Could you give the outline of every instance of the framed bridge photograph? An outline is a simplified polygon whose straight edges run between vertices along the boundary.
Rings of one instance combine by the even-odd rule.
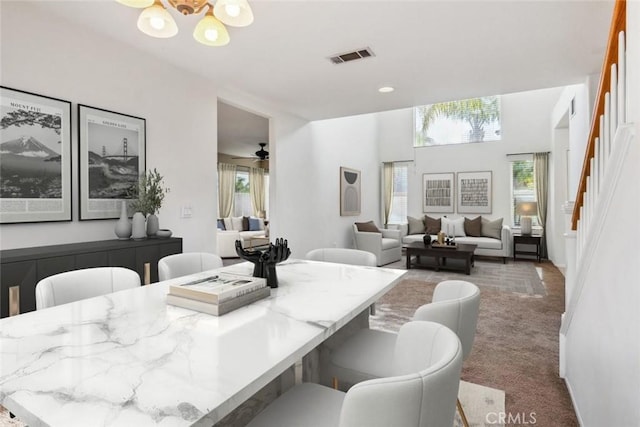
[[[71,102],[37,94],[0,86],[0,177],[0,223],[16,223],[62,221],[72,221],[71,150]]]
[[[137,187],[140,175],[145,171],[146,127],[145,119],[79,104],[78,106],[79,134],[79,198],[80,220],[112,219],[120,217],[121,202],[129,202],[133,198],[132,191]]]

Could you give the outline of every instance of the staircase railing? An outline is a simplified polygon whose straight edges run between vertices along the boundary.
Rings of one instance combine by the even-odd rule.
[[[572,217],[572,230],[578,230],[579,220],[584,226],[586,218],[592,211],[598,191],[599,179],[603,174],[611,148],[611,144],[619,125],[625,123],[626,106],[626,87],[625,44],[624,32],[626,28],[626,0],[616,0],[612,18],[607,47],[593,113],[591,127],[580,180]]]

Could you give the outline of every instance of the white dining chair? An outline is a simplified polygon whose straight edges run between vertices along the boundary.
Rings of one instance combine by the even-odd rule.
[[[160,281],[167,280],[204,271],[220,268],[224,265],[221,257],[214,254],[202,252],[192,252],[190,253],[182,253],[166,256],[159,260],[158,265],[158,275]]]
[[[377,267],[377,259],[375,254],[363,250],[344,248],[319,248],[310,251],[305,255],[305,259],[315,261],[330,262],[351,265],[355,265]],[[374,302],[370,307],[370,315],[376,315],[376,307]]]
[[[141,283],[138,273],[129,269],[120,267],[98,267],[69,271],[50,276],[41,280],[37,283],[35,291],[36,301],[36,309],[38,310],[88,298],[103,295],[121,290],[139,287]]]
[[[385,426],[448,427],[453,426],[462,360],[462,349],[458,337],[448,327],[432,322],[417,321],[407,323],[401,327],[395,342],[394,356],[388,377],[370,380],[355,385],[347,393],[312,383],[304,383],[294,387],[275,400],[249,423],[247,427],[286,427],[311,426],[368,427]]]
[[[351,337],[336,349],[331,355],[327,377],[333,379],[333,385],[344,390],[357,383],[375,378],[388,376],[392,369],[395,345],[398,335],[394,333],[372,329],[362,329]],[[414,314],[412,321],[429,321],[438,323],[447,327],[457,334],[461,342],[463,355],[463,360],[467,358],[471,351],[476,331],[480,300],[480,291],[476,285],[467,281],[457,280],[447,280],[439,283],[434,290],[432,302],[419,307]],[[468,425],[462,406],[458,400],[457,404],[463,424]]]
[[[357,249],[341,248],[319,248],[310,251],[306,254],[305,259],[310,260],[345,264],[377,267],[377,258],[373,253]]]

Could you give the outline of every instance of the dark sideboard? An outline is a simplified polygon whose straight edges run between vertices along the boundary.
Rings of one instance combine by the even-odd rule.
[[[158,281],[158,260],[165,256],[182,252],[182,238],[168,238],[166,239],[128,240],[109,240],[26,248],[0,251],[0,318],[35,310],[35,287],[39,280],[58,273],[84,268],[110,266],[125,267],[138,272],[144,285]]]

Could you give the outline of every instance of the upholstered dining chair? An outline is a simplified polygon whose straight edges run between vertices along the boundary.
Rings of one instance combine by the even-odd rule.
[[[395,345],[397,335],[393,333],[371,329],[362,329],[347,340],[331,354],[327,377],[333,379],[334,386],[345,389],[354,384],[371,379],[388,376],[392,369]],[[474,341],[480,304],[480,291],[476,285],[467,281],[457,280],[447,280],[439,283],[434,291],[431,303],[423,305],[416,310],[412,320],[429,321],[435,322],[447,327],[457,334],[461,342],[464,360],[469,355]],[[469,426],[462,407],[458,399],[457,403],[463,424]]]
[[[377,258],[373,253],[357,249],[341,248],[320,248],[309,251],[304,257],[308,260],[329,262],[352,265],[370,266],[375,267],[377,266]],[[370,307],[370,314],[375,316],[376,312],[375,302]]]
[[[462,349],[458,337],[446,327],[433,322],[416,321],[407,323],[401,327],[395,342],[394,355],[388,377],[370,380],[355,385],[347,393],[312,383],[303,383],[292,388],[273,402],[249,423],[248,427],[338,426],[342,427],[381,426],[449,427],[453,425],[455,414],[455,405],[462,362]]]
[[[342,248],[319,248],[308,252],[305,257],[308,260],[330,262],[344,264],[367,266],[377,266],[377,258],[373,253],[356,249]]]
[[[166,256],[159,260],[158,265],[158,273],[160,281],[167,280],[183,276],[213,269],[220,268],[224,265],[221,257],[214,254],[202,252],[192,252],[190,253],[182,253]]]
[[[118,291],[131,288],[139,287],[141,283],[138,273],[129,269],[120,267],[98,267],[70,271],[57,274],[43,279],[38,282],[35,289],[36,303],[36,309],[38,310]]]

